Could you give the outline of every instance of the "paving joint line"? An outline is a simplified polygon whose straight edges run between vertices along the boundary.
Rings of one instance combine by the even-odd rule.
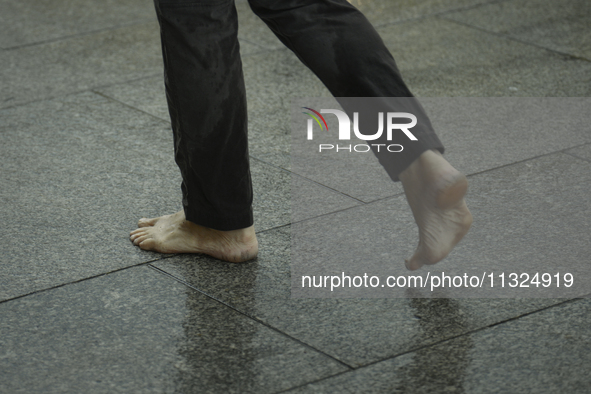
[[[513,36],[488,30],[487,29],[472,25],[468,23],[448,18],[444,16],[435,16],[441,20],[443,20],[463,26],[495,36],[509,41],[513,41],[521,44],[540,49],[542,49],[555,55],[558,55],[562,57],[565,57],[571,60],[579,60],[587,62],[591,62],[591,60],[581,56],[575,55],[546,47],[536,43],[523,40]]]
[[[591,160],[581,157],[578,156],[574,154],[567,152],[561,152],[563,153],[577,159],[585,161],[591,163]]]
[[[275,230],[278,230],[284,228],[289,227],[293,224],[291,222],[286,224],[280,225],[266,229],[260,231],[256,231],[256,235],[261,234]]]
[[[110,271],[97,274],[72,281],[63,283],[53,286],[46,288],[35,290],[29,293],[16,296],[8,299],[0,300],[0,305],[6,303],[26,297],[49,291],[63,287],[98,278],[104,276],[119,272],[125,270],[138,267],[145,265],[168,258],[176,256],[175,254],[170,256],[156,259],[128,266],[115,269]]]
[[[575,147],[564,148],[564,149],[546,153],[527,158],[510,163],[504,164],[496,167],[490,168],[473,173],[466,175],[466,177],[472,177],[500,169],[523,163],[541,158],[555,154],[566,153],[565,150],[573,149],[578,147],[582,145],[574,146]],[[583,145],[587,145],[586,143]]]
[[[532,311],[485,326],[481,327],[428,344],[416,347],[392,356],[369,363],[353,369],[352,371],[345,371],[320,379],[312,381],[276,393],[279,394],[284,393],[294,389],[304,387],[310,384],[318,383],[335,377],[367,368],[382,362],[388,361],[409,354],[432,347],[469,335],[503,324],[540,312],[569,303],[577,302],[589,296],[588,294],[579,298],[568,299],[561,302]]]
[[[325,213],[312,217],[291,222],[283,225],[277,226],[257,232],[258,234],[290,226],[297,223],[301,223],[313,220],[334,214],[354,209],[372,205],[389,199],[397,198],[404,195],[404,192],[391,195],[367,202],[363,202],[362,205],[358,205],[337,210]],[[470,178],[493,171],[518,164],[520,164],[543,157],[558,154],[564,154],[587,162],[591,162],[590,160],[582,158],[567,152],[569,150],[584,146],[591,145],[588,143],[582,143],[584,144],[566,148],[552,152],[542,154],[510,163],[487,169],[474,173],[466,174],[466,177]],[[292,172],[279,167],[285,171]],[[298,175],[299,174],[291,173],[293,174]],[[323,186],[325,185],[319,184],[319,185]]]
[[[26,106],[28,105],[45,101],[49,101],[87,92],[99,94],[93,90],[134,82],[145,79],[153,78],[163,74],[159,73],[157,74],[152,74],[140,77],[122,81],[101,85],[96,86],[55,95],[41,98],[37,98],[27,101],[3,107],[0,106],[0,111],[15,108]]]
[[[586,158],[581,157],[575,154],[568,152],[570,150],[579,148],[584,147],[591,147],[591,143],[585,143],[574,147],[568,148],[558,151],[560,153],[562,153],[573,157],[587,162],[591,162],[591,160]]]
[[[335,192],[340,195],[347,197],[353,200],[362,204],[366,204],[366,202],[357,198],[340,191],[331,187],[318,182],[312,179],[302,175],[286,169],[280,166],[265,161],[258,158],[254,156],[250,156],[251,158],[256,160],[260,162],[274,167],[293,176],[296,176],[302,179],[304,179],[331,191]]]
[[[491,4],[506,2],[511,0],[492,0],[476,4],[469,5],[461,7],[454,8],[446,10],[433,12],[405,19],[389,22],[380,23],[372,24],[376,29],[384,27],[415,22],[424,20],[442,15],[449,13],[459,12],[468,10]]]
[[[145,111],[139,108],[135,107],[120,100],[107,95],[101,92],[97,91],[93,89],[91,92],[102,97],[106,99],[120,104],[130,109],[140,112],[149,116],[152,118],[165,123],[170,124],[170,120],[162,119],[162,118],[158,116]]]
[[[265,45],[260,44],[255,41],[248,39],[250,38],[239,37],[238,39],[239,41],[243,41],[252,45],[254,45],[264,50],[263,52],[272,51],[279,49],[285,49],[283,48],[270,48],[263,46]],[[241,57],[248,56],[252,55],[251,54],[245,55],[241,55]],[[252,54],[257,54],[262,53],[262,52],[256,52]]]
[[[22,44],[1,49],[8,51],[17,50],[23,48],[31,47],[55,42],[64,41],[75,38],[82,37],[111,30],[115,30],[127,27],[150,23],[151,22],[155,22],[156,20],[152,18],[145,18],[134,22],[126,23],[113,26],[109,27],[101,28],[94,30],[67,35],[34,42]]]
[[[223,305],[255,322],[260,324],[304,346],[327,357],[350,370],[354,370],[355,368],[338,359],[294,337],[286,333],[264,321],[254,316],[248,314],[204,291],[189,283],[184,280],[173,275],[161,269],[150,264],[148,266],[161,274],[165,275],[186,286]]]

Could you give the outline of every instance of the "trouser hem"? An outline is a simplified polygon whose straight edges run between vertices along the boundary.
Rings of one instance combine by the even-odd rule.
[[[196,224],[209,228],[221,231],[231,231],[250,227],[254,223],[252,211],[239,215],[234,215],[230,217],[221,217],[218,215],[213,215],[201,212],[195,212],[189,207],[184,207],[185,215],[187,220]]]

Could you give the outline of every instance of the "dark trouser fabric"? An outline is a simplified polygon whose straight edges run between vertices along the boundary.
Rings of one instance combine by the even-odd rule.
[[[252,209],[252,193],[247,144],[247,114],[245,92],[237,35],[237,16],[233,0],[154,0],[160,27],[165,70],[165,82],[174,138],[175,159],[182,173],[183,204],[187,220],[208,227],[225,231],[248,227],[253,224]],[[301,61],[315,73],[335,97],[413,97],[401,77],[393,58],[375,30],[363,15],[345,0],[249,0],[252,10],[269,26],[282,42],[296,54]],[[411,164],[423,151],[430,149],[444,150],[425,116],[423,127],[415,134],[419,140],[401,154],[376,154],[391,178],[397,180],[398,174]],[[408,112],[422,111],[417,102]],[[346,99],[340,99],[341,105],[348,112]]]

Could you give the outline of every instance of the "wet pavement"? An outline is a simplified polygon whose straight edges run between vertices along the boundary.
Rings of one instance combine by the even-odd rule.
[[[201,255],[164,255],[139,250],[127,240],[139,217],[152,217],[180,210],[180,176],[173,160],[171,133],[164,93],[158,28],[151,1],[125,0],[100,3],[90,0],[41,2],[0,0],[0,236],[0,393],[280,393],[463,393],[587,393],[591,391],[591,302],[589,298],[420,299],[344,299],[292,298],[290,273],[292,225],[290,197],[293,175],[298,188],[321,197],[295,216],[311,231],[344,225],[380,203],[410,219],[400,185],[386,182],[379,189],[358,181],[315,180],[292,171],[290,160],[290,99],[329,96],[328,91],[251,12],[246,1],[236,1],[240,22],[240,40],[249,105],[250,152],[255,196],[255,223],[261,247],[259,258],[247,264],[229,264]],[[419,97],[570,97],[591,108],[591,3],[586,0],[354,0],[383,36],[412,91]],[[469,176],[471,190],[467,199],[476,219],[471,233],[444,264],[462,264],[472,258],[502,258],[519,266],[531,261],[568,266],[568,261],[591,262],[591,181],[591,134],[588,123],[544,133],[523,129],[514,141],[485,127],[438,130],[450,160]],[[400,238],[412,250],[414,233],[406,231]],[[403,264],[403,256],[396,255],[394,264]]]

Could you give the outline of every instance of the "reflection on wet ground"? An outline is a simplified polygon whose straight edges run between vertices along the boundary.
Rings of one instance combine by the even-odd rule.
[[[470,334],[458,336],[454,342],[446,341],[436,347],[421,347],[413,353],[411,361],[399,369],[400,381],[396,388],[402,392],[424,393],[445,392],[465,393],[463,383],[470,360],[470,350],[474,347]],[[410,306],[416,311],[415,315],[419,320],[419,337],[417,341],[419,345],[433,337],[437,337],[437,333],[444,327],[453,326],[453,330],[465,332],[468,328],[458,302],[452,299],[426,299],[416,298],[410,300]]]

